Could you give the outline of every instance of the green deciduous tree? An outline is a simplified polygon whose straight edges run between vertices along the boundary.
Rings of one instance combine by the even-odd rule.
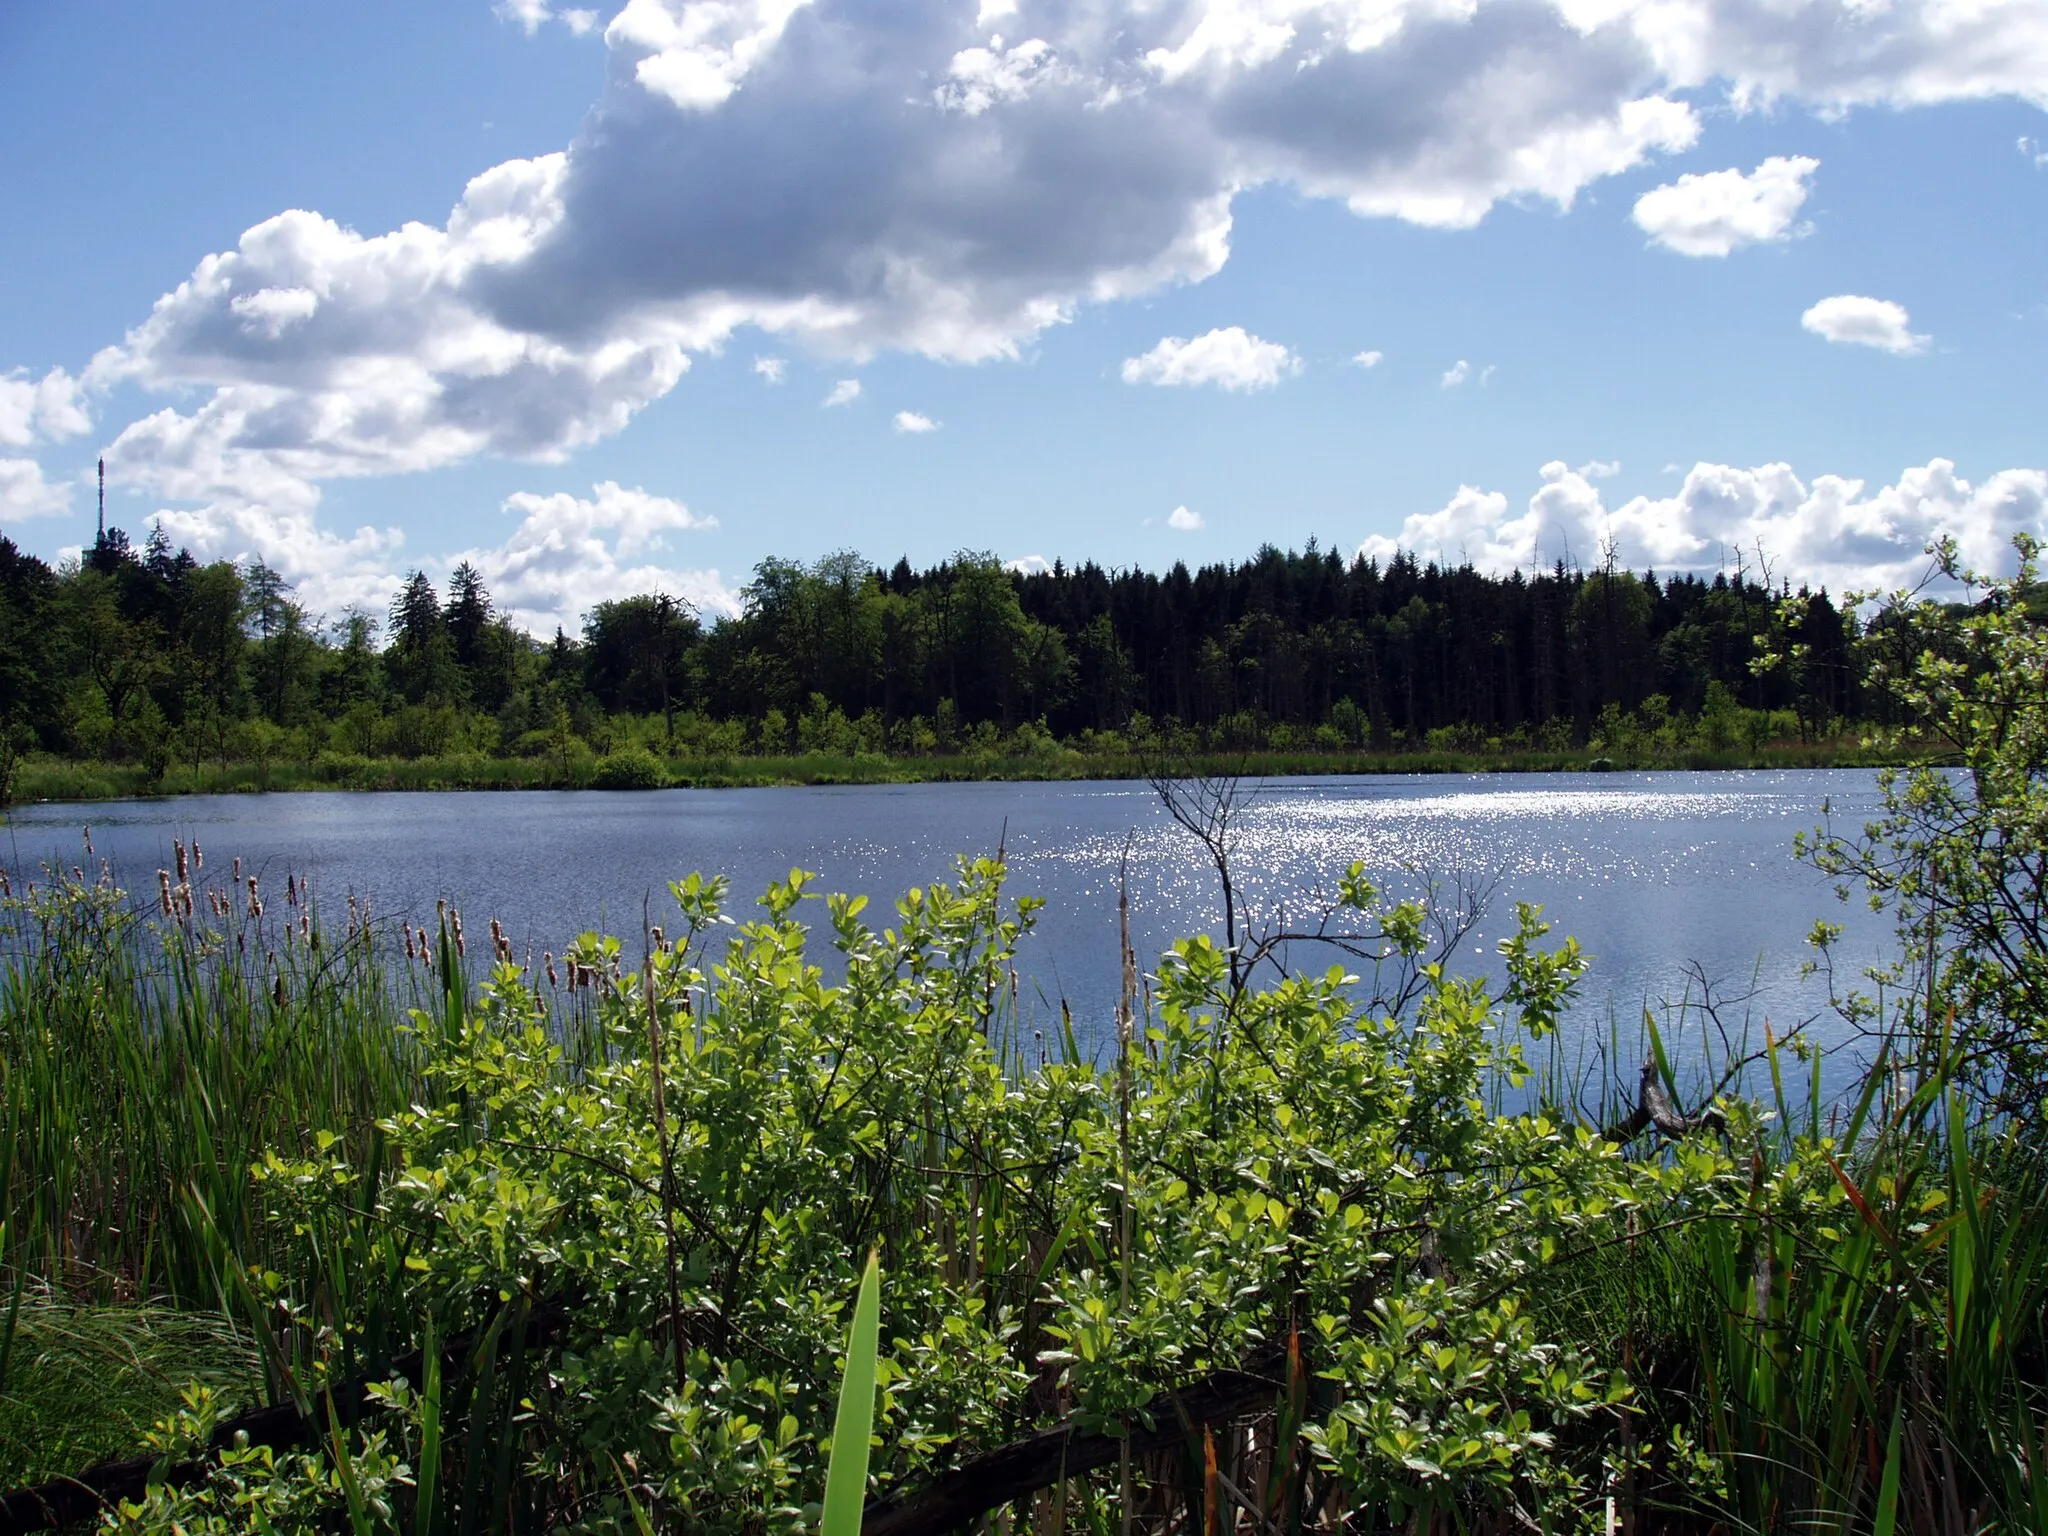
[[[1974,600],[1960,607],[1895,596],[1872,628],[1879,638],[1873,679],[1936,752],[1924,765],[1880,774],[1883,814],[1855,833],[1824,828],[1801,845],[1803,853],[1838,882],[1845,897],[1860,884],[1873,906],[1895,913],[1903,958],[1884,978],[1911,999],[1924,1049],[1957,1052],[1965,1078],[1985,1099],[2033,1118],[2048,1101],[2048,780],[2048,605],[2036,580],[2039,542],[2021,535],[2019,569],[2012,579],[1990,579],[1963,568],[1952,541],[1935,550],[1940,571],[1968,588]]]

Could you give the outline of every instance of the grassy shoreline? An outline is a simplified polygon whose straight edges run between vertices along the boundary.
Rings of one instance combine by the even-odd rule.
[[[1137,753],[1089,753],[1060,749],[1027,754],[899,756],[830,753],[666,758],[636,754],[632,782],[608,781],[603,758],[562,765],[544,760],[460,755],[411,759],[329,758],[310,763],[244,762],[172,767],[154,785],[140,766],[38,758],[22,763],[15,787],[16,804],[53,803],[244,793],[714,788],[980,782],[1041,782],[1145,779],[1160,759]],[[1596,750],[1432,751],[1260,751],[1178,753],[1168,760],[1175,774],[1286,778],[1351,775],[1417,775],[1659,770],[1678,771],[1881,767],[1915,759],[1848,739],[1817,743],[1777,742],[1758,747],[1689,748],[1611,756]]]

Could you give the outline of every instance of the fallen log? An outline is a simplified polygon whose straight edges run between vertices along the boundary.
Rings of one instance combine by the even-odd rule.
[[[1665,1137],[1675,1139],[1707,1127],[1725,1128],[1725,1116],[1711,1104],[1690,1118],[1680,1113],[1661,1085],[1654,1058],[1644,1061],[1641,1072],[1638,1101],[1631,1113],[1603,1133],[1611,1143],[1625,1144],[1652,1127]]]
[[[140,1501],[161,1458],[146,1456],[102,1463],[79,1473],[0,1495],[0,1536],[26,1536],[30,1533],[63,1530],[95,1518],[124,1501]],[[347,1424],[371,1404],[369,1388],[399,1376],[416,1383],[422,1380],[424,1353],[416,1350],[394,1360],[386,1371],[351,1380],[317,1402],[309,1415],[290,1402],[249,1410],[218,1423],[206,1447],[209,1454],[241,1443],[287,1450],[326,1436],[332,1413]],[[206,1476],[213,1462],[206,1454],[168,1466],[162,1481],[173,1489],[192,1486]],[[526,1319],[529,1341],[557,1330],[567,1315],[566,1305],[554,1301],[531,1309]],[[444,1375],[453,1375],[480,1346],[481,1335],[452,1342],[442,1353]]]
[[[1127,1447],[1133,1457],[1183,1445],[1189,1427],[1221,1423],[1270,1405],[1281,1384],[1264,1371],[1269,1362],[1256,1362],[1251,1370],[1221,1369],[1181,1387],[1165,1389],[1156,1401],[1153,1426],[1134,1425],[1128,1437],[1078,1433],[1070,1421],[973,1457],[923,1487],[874,1499],[863,1512],[863,1536],[941,1536],[976,1517],[1070,1477],[1114,1463]],[[0,1496],[0,1536],[63,1530],[94,1518],[124,1500],[140,1500],[160,1458],[143,1457],[114,1462]],[[290,1403],[251,1410],[219,1423],[208,1445],[211,1452],[244,1442],[286,1450],[326,1435],[330,1417],[324,1400],[307,1416]],[[335,1395],[335,1412],[346,1420],[369,1404],[368,1387],[396,1376],[419,1381],[425,1357],[415,1350],[375,1377],[359,1379]],[[189,1487],[207,1475],[211,1459],[202,1456],[172,1465],[162,1475],[167,1487]],[[473,1340],[444,1352],[444,1370],[454,1372],[476,1346]],[[558,1326],[563,1310],[557,1305],[530,1317],[528,1327]]]
[[[1135,1456],[1185,1444],[1186,1425],[1216,1424],[1268,1406],[1281,1388],[1279,1382],[1260,1372],[1222,1369],[1182,1388],[1166,1390],[1155,1403],[1154,1426],[1133,1425],[1127,1439],[1109,1434],[1078,1434],[1070,1421],[971,1458],[924,1487],[871,1500],[863,1512],[862,1536],[942,1536],[979,1516],[1060,1481],[1116,1462],[1126,1448]]]

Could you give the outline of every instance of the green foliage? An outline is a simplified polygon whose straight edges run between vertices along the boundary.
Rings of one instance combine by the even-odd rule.
[[[152,1479],[143,1499],[124,1503],[103,1521],[101,1529],[150,1536],[233,1536],[246,1532],[276,1533],[346,1529],[356,1536],[400,1536],[396,1504],[412,1483],[411,1468],[391,1453],[381,1431],[347,1436],[337,1430],[324,1450],[281,1454],[266,1446],[234,1445],[211,1456],[205,1475],[193,1486],[173,1486],[161,1473]],[[195,1456],[209,1443],[221,1418],[221,1403],[208,1387],[189,1387],[179,1408],[159,1422],[148,1438],[148,1448],[160,1455],[160,1470]],[[395,1406],[404,1400],[396,1390],[386,1396]]]
[[[1951,544],[1938,551],[1943,570],[1982,596],[1959,608],[1895,597],[1872,627],[1875,678],[1906,720],[1940,751],[1934,762],[1879,774],[1883,814],[1856,832],[1825,827],[1800,844],[1802,854],[1835,880],[1845,901],[1860,887],[1874,909],[1894,912],[1899,940],[1898,964],[1873,978],[1899,1003],[1917,1009],[1915,1037],[1922,1062],[1950,1053],[1968,1090],[2035,1125],[2048,1098],[2048,628],[2033,608],[2038,544],[2021,534],[2019,571],[2011,580],[1991,580],[1963,570]],[[1852,1018],[1874,1019],[1881,1005],[1871,997],[1847,999]]]
[[[600,757],[594,768],[591,781],[593,787],[608,790],[645,790],[665,787],[670,780],[660,763],[649,751],[638,748],[629,748]]]

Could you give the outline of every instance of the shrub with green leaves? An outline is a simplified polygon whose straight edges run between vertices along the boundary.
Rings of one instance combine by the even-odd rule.
[[[532,975],[501,964],[445,1032],[423,1101],[384,1122],[380,1174],[343,1154],[271,1157],[258,1175],[270,1219],[375,1274],[318,1278],[318,1305],[274,1274],[243,1277],[251,1315],[279,1327],[272,1350],[292,1389],[315,1401],[353,1334],[409,1316],[415,1333],[465,1341],[472,1385],[439,1450],[438,1499],[517,1498],[570,1528],[623,1528],[636,1507],[665,1528],[797,1531],[814,1521],[848,1306],[871,1248],[885,1274],[872,1486],[913,1490],[963,1458],[1061,1421],[1080,1434],[1174,1425],[1173,1391],[1223,1368],[1278,1372],[1291,1349],[1302,1373],[1298,1441],[1262,1462],[1262,1494],[1381,1521],[1518,1504],[1565,1530],[1598,1505],[1604,1444],[1628,1384],[1582,1343],[1546,1334],[1524,1299],[1547,1269],[1615,1243],[1676,1204],[1711,1200],[1732,1174],[1726,1151],[1706,1142],[1637,1162],[1590,1126],[1488,1107],[1527,1076],[1519,1036],[1547,1031],[1584,965],[1574,948],[1545,952],[1533,911],[1507,947],[1510,1004],[1473,982],[1434,975],[1411,1024],[1359,1015],[1340,970],[1234,993],[1225,954],[1202,937],[1177,944],[1158,970],[1155,1008],[1109,1062],[1064,1058],[1025,1072],[1004,1054],[1010,955],[1036,903],[1002,901],[1000,865],[983,859],[899,902],[892,927],[869,926],[859,898],[825,903],[845,979],[829,986],[807,950],[802,873],[769,889],[761,918],[735,924],[720,880],[678,883],[679,938],[656,932],[637,968],[618,941],[588,934],[567,953],[570,1011],[609,1043],[602,1060],[574,1066]],[[1151,1507],[1185,1497],[1178,1473],[1138,1470],[1131,1494]],[[1249,1478],[1243,1444],[1219,1476]]]
[[[630,747],[604,755],[596,763],[591,781],[594,788],[612,790],[647,790],[667,787],[670,778],[662,765],[648,750],[638,747]]]

